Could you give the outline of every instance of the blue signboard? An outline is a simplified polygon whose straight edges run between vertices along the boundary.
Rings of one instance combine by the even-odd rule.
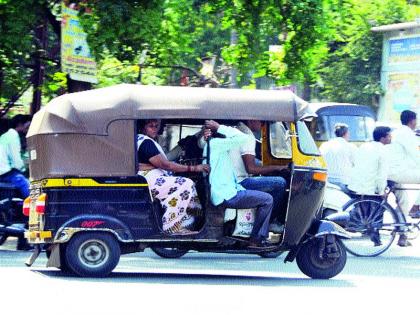
[[[407,63],[416,62],[420,61],[420,37],[409,37],[405,38],[393,39],[389,40],[389,56],[388,63]]]

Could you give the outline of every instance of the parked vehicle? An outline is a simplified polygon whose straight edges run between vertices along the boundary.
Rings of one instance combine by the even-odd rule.
[[[30,156],[31,194],[24,202],[23,212],[29,216],[29,230],[26,234],[27,240],[37,248],[26,264],[31,265],[39,254],[41,245],[47,245],[48,265],[71,271],[80,276],[106,276],[117,266],[121,254],[142,251],[149,247],[161,256],[175,258],[183,256],[189,251],[253,254],[268,258],[287,251],[285,261],[296,261],[303,273],[313,278],[330,278],[340,273],[346,264],[346,252],[340,239],[348,237],[344,230],[333,222],[320,219],[326,178],[326,166],[303,120],[311,113],[307,103],[288,91],[272,91],[124,85],[64,95],[53,100],[34,116],[27,138]],[[210,190],[203,175],[185,174],[195,181],[205,215],[197,232],[191,235],[171,235],[162,231],[162,214],[159,202],[152,199],[146,179],[137,175],[136,128],[139,119],[162,118],[168,127],[173,129],[167,135],[180,139],[200,128],[206,119],[237,121],[244,119],[266,120],[262,132],[262,164],[289,165],[289,186],[283,221],[285,225],[284,233],[277,238],[276,249],[249,249],[246,238],[233,236],[228,224],[224,222],[225,209],[213,206],[209,201]]]
[[[337,123],[344,123],[349,126],[350,136],[350,141],[357,145],[372,140],[372,135],[375,125],[376,115],[370,107],[364,105],[360,105],[343,103],[310,103],[311,110],[313,111],[318,115],[309,124],[309,128],[318,146],[334,137],[334,125]]]

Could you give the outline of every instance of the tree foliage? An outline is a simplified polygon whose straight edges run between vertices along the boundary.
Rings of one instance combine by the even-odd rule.
[[[358,0],[342,0],[344,10],[338,11],[331,7],[334,18],[334,36],[330,43],[330,51],[328,57],[321,66],[320,71],[321,78],[320,82],[321,88],[320,97],[332,101],[373,105],[377,104],[378,97],[382,92],[380,84],[382,45],[382,34],[370,31],[373,26],[406,22],[414,19],[420,12],[419,4],[414,1],[396,0],[374,0],[370,1]]]
[[[99,67],[99,87],[124,82],[137,82],[141,68],[143,83],[164,84],[176,84],[181,71],[173,71],[169,68],[154,68],[150,66],[182,65],[195,69],[201,68],[200,58],[207,56],[214,58],[221,82],[229,80],[226,69],[235,69],[237,74],[234,78],[239,86],[255,87],[256,79],[264,77],[279,85],[295,84],[315,87],[316,97],[327,100],[370,104],[374,96],[380,94],[381,34],[371,33],[371,26],[408,21],[419,15],[419,1],[393,0],[212,0],[103,0],[81,1],[73,0],[79,4],[82,24],[88,35],[88,41]],[[66,84],[66,75],[60,72],[58,55],[52,53],[59,43],[60,0],[0,0],[0,102],[4,103],[30,82],[35,58],[41,57],[46,70],[46,79],[43,86],[44,96],[52,97],[63,92]],[[47,20],[49,24],[48,39],[49,45],[45,52],[36,37],[36,29]]]

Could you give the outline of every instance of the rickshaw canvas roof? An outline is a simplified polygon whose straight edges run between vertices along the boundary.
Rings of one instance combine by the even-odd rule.
[[[289,91],[225,89],[163,86],[151,86],[128,84],[122,84],[115,86],[63,95],[54,99],[37,113],[34,117],[27,136],[30,137],[39,134],[64,133],[73,133],[97,135],[106,135],[109,122],[122,119],[139,119],[158,118],[175,119],[180,118],[203,119],[248,119],[282,121],[296,121],[313,113],[306,102]]]

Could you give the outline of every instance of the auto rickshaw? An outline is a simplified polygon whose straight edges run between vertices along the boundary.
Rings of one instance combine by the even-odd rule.
[[[23,211],[29,218],[29,229],[25,236],[36,249],[26,263],[30,267],[44,247],[49,258],[47,265],[82,276],[107,276],[117,265],[121,254],[143,251],[149,247],[162,257],[178,258],[190,251],[259,255],[263,257],[275,257],[286,251],[285,261],[291,262],[295,260],[303,273],[313,278],[331,278],[341,272],[346,262],[346,252],[340,239],[348,237],[345,231],[333,222],[319,219],[327,174],[325,163],[320,155],[308,129],[302,119],[312,115],[306,102],[288,91],[248,90],[207,88],[147,86],[124,84],[110,87],[64,95],[54,99],[34,116],[27,137],[30,160],[31,194],[24,202]],[[165,119],[166,125],[173,129],[169,134],[180,139],[200,128],[205,119],[232,121],[255,119],[265,121],[262,133],[262,164],[288,165],[288,186],[284,214],[284,233],[277,236],[276,249],[248,249],[246,237],[234,236],[225,219],[225,209],[211,204],[209,200],[210,189],[206,182],[206,175],[200,174],[198,179],[191,177],[201,189],[197,189],[201,201],[204,205],[204,217],[198,230],[190,235],[170,235],[162,230],[162,210],[159,203],[153,200],[146,179],[137,175],[136,128],[139,119],[157,119]]]
[[[375,125],[376,116],[374,112],[369,106],[345,103],[326,103],[310,103],[311,110],[316,113],[316,117],[311,120],[309,124],[309,128],[318,147],[323,143],[335,137],[334,132],[334,125],[337,123],[344,123],[349,126],[350,136],[349,141],[357,145],[361,144],[368,141],[373,141],[372,136]]]

